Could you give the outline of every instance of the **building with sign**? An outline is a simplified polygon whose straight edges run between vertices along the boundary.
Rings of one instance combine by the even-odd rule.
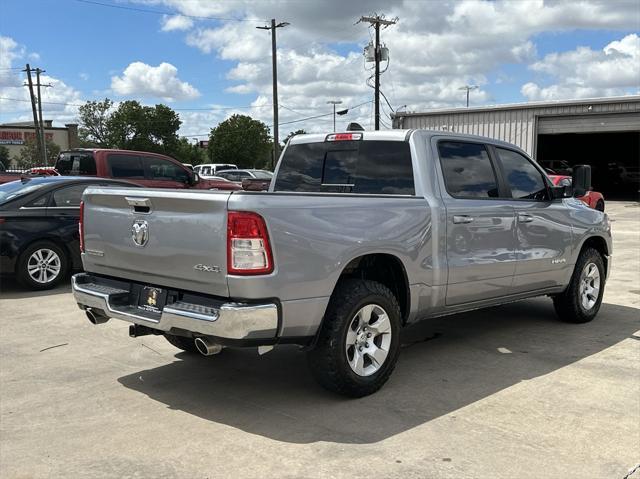
[[[502,140],[519,146],[544,167],[560,174],[570,174],[571,167],[577,164],[589,164],[592,168],[593,185],[610,198],[637,198],[640,187],[640,96],[632,96],[515,104],[438,110],[419,112],[396,112],[393,117],[393,128],[416,128],[447,131],[478,135]]]
[[[6,147],[9,151],[9,157],[13,160],[19,156],[22,149],[27,141],[36,139],[36,134],[33,122],[0,123],[0,145]],[[67,124],[63,127],[53,127],[51,120],[44,120],[45,138],[56,144],[63,150],[75,148],[79,147],[78,130],[78,124]],[[12,165],[4,165],[8,167]]]

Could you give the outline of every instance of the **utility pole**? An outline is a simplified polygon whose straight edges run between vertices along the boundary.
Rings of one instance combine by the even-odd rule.
[[[466,85],[461,87],[460,86],[459,90],[466,90],[466,106],[468,109],[469,105],[469,92],[478,88],[480,88],[476,85]]]
[[[41,149],[44,166],[48,166],[48,159],[44,126],[42,111],[42,105],[41,86],[50,87],[50,84],[45,85],[41,85],[40,78],[40,74],[46,72],[40,68],[36,68],[37,92],[38,105],[39,121],[40,133]]]
[[[375,130],[380,130],[380,62],[381,58],[380,37],[380,29],[382,25],[384,28],[397,23],[397,17],[391,20],[386,20],[383,15],[376,15],[371,17],[362,16],[357,23],[363,22],[367,22],[374,26],[375,30],[375,74],[374,93],[375,121]]]
[[[331,100],[326,102],[328,103],[326,104],[332,104],[333,106],[333,132],[337,131],[336,130],[336,105],[340,104],[343,102],[340,100]]]
[[[40,157],[42,155],[41,146],[42,144],[36,107],[36,102],[34,93],[33,88],[33,84],[31,74],[31,69],[29,64],[26,64],[26,68],[23,71],[27,73],[27,85],[29,89],[33,115],[34,123],[34,127],[36,134],[37,146],[36,148]]]
[[[276,24],[275,19],[271,19],[271,26],[257,27],[255,28],[271,31],[272,47],[272,63],[273,85],[273,106],[274,128],[274,149],[272,163],[272,168],[275,168],[275,164],[279,155],[279,133],[278,110],[277,74],[276,37],[276,29],[289,25],[289,22],[283,22]]]

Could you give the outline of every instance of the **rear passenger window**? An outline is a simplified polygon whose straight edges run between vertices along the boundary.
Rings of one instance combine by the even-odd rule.
[[[408,142],[392,141],[340,141],[292,145],[288,146],[276,177],[275,191],[304,192],[325,192],[402,195],[415,195],[415,190],[410,150]]]
[[[499,194],[497,179],[485,146],[481,144],[450,141],[442,141],[437,144],[447,192],[452,196],[458,198],[497,198]]]
[[[145,178],[142,162],[140,157],[134,155],[118,154],[113,154],[108,156],[108,165],[111,172],[111,176],[114,178],[120,178],[143,179]]]
[[[496,148],[507,181],[511,190],[513,199],[530,199],[543,201],[548,199],[547,189],[541,173],[526,157],[517,152],[511,150],[500,148]]]
[[[71,208],[79,206],[83,192],[87,188],[88,184],[80,184],[67,187],[61,188],[53,192],[53,201],[51,206],[56,207],[67,207]]]

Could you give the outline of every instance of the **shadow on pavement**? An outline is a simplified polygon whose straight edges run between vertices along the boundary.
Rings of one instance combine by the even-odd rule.
[[[638,309],[608,304],[604,305],[597,319],[591,323],[580,325],[567,324],[557,321],[550,300],[542,298],[469,313],[424,321],[404,331],[402,352],[394,374],[384,388],[372,396],[360,399],[347,399],[328,393],[315,384],[307,369],[304,354],[295,347],[281,347],[260,358],[254,350],[225,350],[221,355],[208,358],[179,353],[175,362],[119,378],[120,383],[170,407],[212,421],[280,441],[299,443],[323,441],[343,443],[372,443],[380,441],[468,405],[525,380],[544,375],[603,350],[631,336],[638,328]]]
[[[71,288],[70,277],[64,279],[59,285],[52,289],[48,290],[31,290],[20,285],[13,276],[0,276],[0,300],[9,299],[18,299],[36,297],[40,297],[67,293],[71,292]]]

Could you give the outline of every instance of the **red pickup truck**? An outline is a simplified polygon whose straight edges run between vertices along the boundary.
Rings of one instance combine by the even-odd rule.
[[[206,189],[233,190],[241,190],[241,187],[232,182],[220,179],[206,179],[202,178],[178,161],[168,156],[147,152],[111,149],[79,149],[61,152],[56,162],[55,168],[60,175],[87,176],[93,176],[126,180],[147,188]]]

